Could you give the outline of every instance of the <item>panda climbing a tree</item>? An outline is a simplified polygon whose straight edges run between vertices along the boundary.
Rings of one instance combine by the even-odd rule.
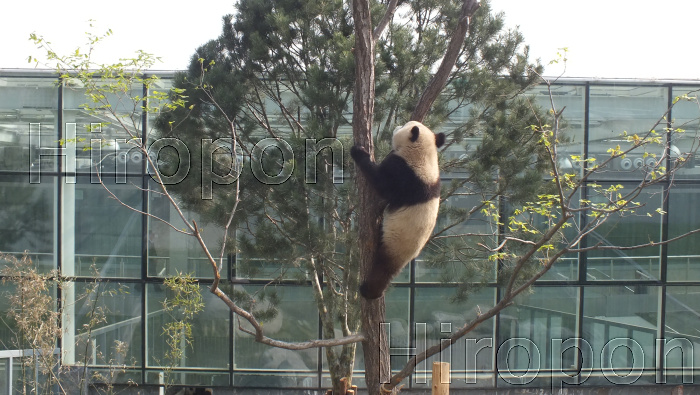
[[[438,148],[445,143],[445,135],[441,133],[436,134],[419,122],[412,121],[395,131],[392,140],[392,150],[380,164],[373,162],[365,149],[356,145],[351,148],[351,155],[356,164],[374,190],[387,202],[383,215],[379,244],[376,249],[371,267],[360,287],[360,294],[367,299],[375,299],[380,297],[388,287],[392,279],[413,259],[417,257],[429,239],[437,220],[440,197],[440,179],[438,161]]]

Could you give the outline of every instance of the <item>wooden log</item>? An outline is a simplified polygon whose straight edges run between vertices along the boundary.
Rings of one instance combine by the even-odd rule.
[[[449,395],[450,371],[450,364],[445,362],[434,362],[432,369],[432,395]]]

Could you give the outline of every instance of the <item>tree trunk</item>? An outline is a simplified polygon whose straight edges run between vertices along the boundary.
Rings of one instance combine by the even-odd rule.
[[[353,111],[353,134],[355,143],[367,149],[371,156],[375,156],[372,138],[372,130],[375,93],[374,44],[368,0],[353,0],[353,16],[355,27],[355,44],[354,53],[356,65]],[[362,328],[365,338],[363,345],[366,384],[370,395],[380,394],[381,381],[389,379],[389,355],[381,350],[388,350],[387,338],[380,325],[385,319],[385,308],[384,297],[374,300],[361,299],[362,317]],[[379,229],[383,208],[380,201],[362,175],[358,172],[356,178],[359,196],[358,222],[360,253],[360,274],[362,278],[368,273],[379,238]]]

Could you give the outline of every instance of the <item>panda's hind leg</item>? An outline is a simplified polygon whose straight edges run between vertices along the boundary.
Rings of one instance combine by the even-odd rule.
[[[369,272],[360,286],[359,290],[361,295],[367,299],[376,299],[382,296],[392,280],[398,272],[396,269],[397,265],[393,264],[392,258],[388,255],[384,246],[380,244],[377,248],[372,265]]]

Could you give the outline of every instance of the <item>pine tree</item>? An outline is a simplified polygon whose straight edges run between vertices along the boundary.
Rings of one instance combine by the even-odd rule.
[[[223,225],[227,219],[226,211],[237,197],[241,201],[232,226],[239,229],[238,238],[228,241],[229,253],[244,257],[238,260],[251,274],[258,265],[245,257],[253,257],[279,266],[287,278],[312,284],[325,338],[333,338],[337,332],[347,335],[359,331],[363,309],[357,290],[362,268],[356,221],[358,201],[347,150],[353,144],[351,118],[356,75],[356,28],[350,5],[341,1],[287,1],[241,0],[235,15],[224,16],[221,36],[201,46],[193,56],[188,70],[177,77],[175,87],[185,89],[191,106],[158,118],[158,127],[163,137],[175,137],[185,142],[191,154],[191,170],[184,181],[171,187],[187,208],[197,213],[205,220]],[[443,187],[443,199],[468,190],[490,202],[507,195],[515,202],[528,196],[542,185],[539,149],[527,126],[534,124],[532,106],[518,95],[534,83],[540,67],[529,62],[527,48],[519,32],[504,29],[503,15],[494,15],[485,0],[473,15],[446,88],[430,108],[424,123],[449,135],[442,167],[445,174],[466,174]],[[375,73],[376,98],[371,128],[377,159],[387,153],[392,129],[408,121],[447,50],[451,33],[456,30],[462,6],[460,1],[438,0],[427,2],[402,2],[376,42]],[[202,180],[202,152],[225,152],[226,148],[201,141],[231,138],[226,117],[235,123],[238,141],[247,163],[240,175],[240,197],[220,178],[220,185]],[[425,254],[436,263],[462,261],[466,285],[474,272],[473,258],[460,253],[461,238],[433,242]],[[352,377],[356,344],[325,349],[335,391],[339,390],[341,377]],[[446,234],[476,213],[444,206],[436,235]],[[378,26],[388,5],[371,1],[372,26]],[[214,174],[228,174],[234,164],[230,158],[214,166]],[[445,122],[460,110],[470,113],[466,123]],[[374,374],[374,367],[368,366],[368,384],[379,382]],[[344,169],[344,183],[337,183],[339,168]],[[310,172],[312,152],[318,171]],[[475,148],[468,144],[477,138],[482,142]],[[328,149],[318,149],[333,140]]]

